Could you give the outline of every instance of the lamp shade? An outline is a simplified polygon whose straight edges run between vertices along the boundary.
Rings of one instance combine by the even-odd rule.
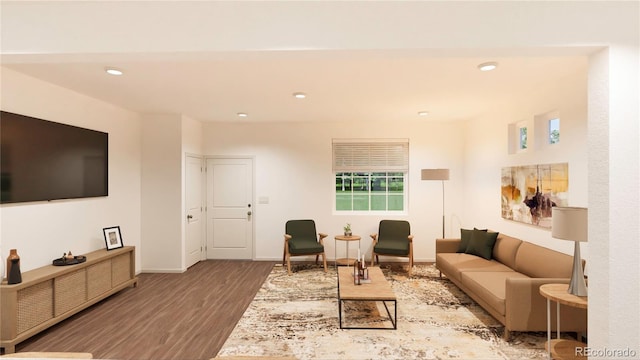
[[[421,180],[449,180],[449,169],[422,169],[421,172]]]
[[[588,241],[587,228],[588,230],[588,212],[587,208],[575,207],[552,207],[552,237],[565,240],[584,242]]]

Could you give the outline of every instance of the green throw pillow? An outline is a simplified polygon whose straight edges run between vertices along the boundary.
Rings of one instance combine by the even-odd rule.
[[[471,254],[482,257],[488,260],[492,259],[492,253],[498,234],[497,232],[490,232],[474,229],[465,252]]]
[[[461,229],[461,241],[459,245],[459,247],[457,251],[459,253],[465,253],[469,242],[470,241],[473,230],[465,229]]]
[[[487,232],[487,229],[480,230],[474,227],[474,229],[473,230],[465,229],[461,229],[461,240],[457,253],[465,253],[469,244],[473,231],[476,230]]]

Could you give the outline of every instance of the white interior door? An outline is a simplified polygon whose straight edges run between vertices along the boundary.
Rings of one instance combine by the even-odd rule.
[[[207,259],[253,259],[253,209],[252,205],[253,197],[253,158],[209,158],[207,162]]]
[[[204,231],[202,218],[203,210],[203,188],[202,184],[203,180],[203,171],[202,158],[195,156],[187,155],[185,169],[185,206],[186,212],[185,219],[186,223],[185,228],[185,263],[187,268],[193,265],[203,259]]]

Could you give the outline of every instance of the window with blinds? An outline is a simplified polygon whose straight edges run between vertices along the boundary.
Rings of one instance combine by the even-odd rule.
[[[377,139],[365,140],[361,139],[353,140],[334,139],[332,144],[333,158],[333,171],[335,175],[335,210],[349,212],[392,211],[404,211],[406,207],[406,190],[405,181],[408,170],[409,148],[408,139],[397,139],[389,140]]]

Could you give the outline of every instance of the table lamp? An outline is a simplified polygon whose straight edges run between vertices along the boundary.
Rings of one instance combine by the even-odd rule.
[[[568,289],[568,293],[578,296],[587,297],[587,288],[584,276],[580,251],[580,242],[588,242],[588,212],[587,208],[573,207],[552,207],[552,237],[557,239],[570,240],[574,241],[574,257],[572,275]]]
[[[421,180],[438,180],[442,181],[442,209],[443,213],[442,218],[442,238],[445,238],[445,204],[444,181],[449,179],[449,169],[421,169]]]

